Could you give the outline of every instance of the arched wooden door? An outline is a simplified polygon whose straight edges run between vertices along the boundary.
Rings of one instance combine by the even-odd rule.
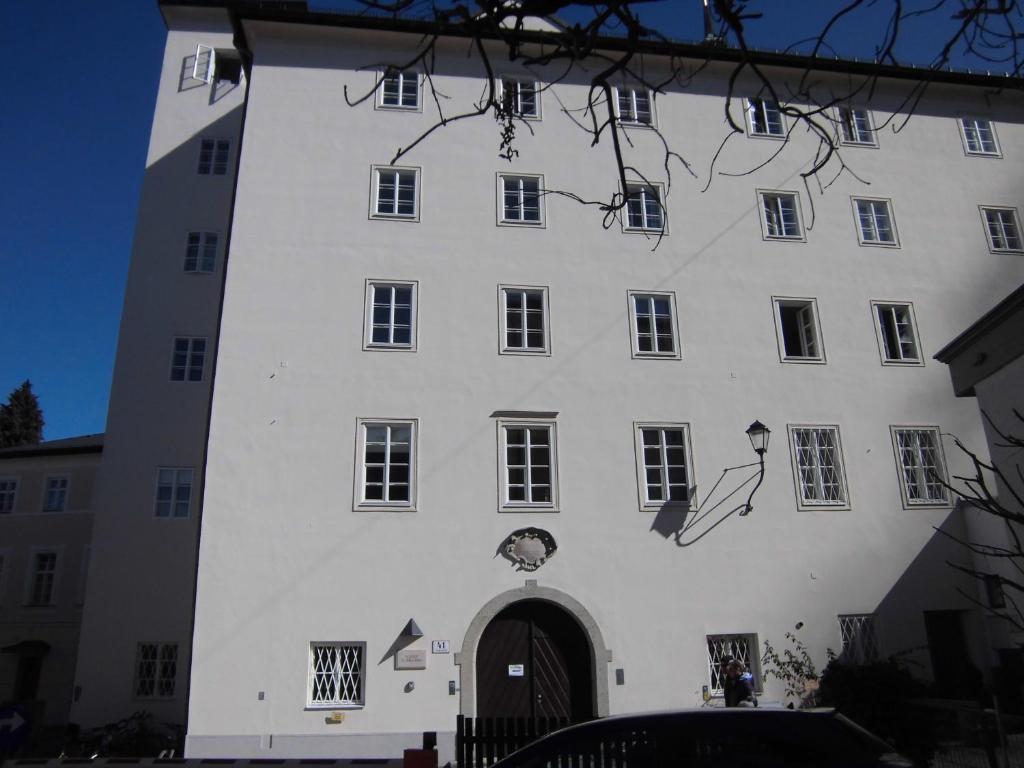
[[[485,627],[478,646],[476,676],[477,717],[568,718],[574,722],[595,717],[592,682],[592,654],[586,634],[573,617],[557,605],[539,600],[525,600],[506,607]]]

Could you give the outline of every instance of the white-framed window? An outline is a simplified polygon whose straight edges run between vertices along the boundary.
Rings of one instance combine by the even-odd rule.
[[[498,174],[498,190],[499,224],[542,226],[544,222],[543,189],[543,177],[538,175]]]
[[[184,263],[184,271],[188,273],[212,273],[215,268],[219,237],[218,233],[212,232],[190,231],[187,235],[187,239]]]
[[[418,285],[416,281],[366,280],[364,350],[415,351],[417,340],[417,301]]]
[[[725,678],[725,665],[728,660],[733,659],[741,661],[752,676],[755,691],[760,692],[762,688],[759,664],[760,655],[757,635],[753,633],[740,633],[738,634],[719,634],[706,636],[708,659],[709,689],[713,696],[723,696],[723,682]]]
[[[362,642],[312,642],[309,647],[308,672],[308,708],[362,707],[365,703],[365,654],[366,644]]]
[[[499,351],[503,354],[550,354],[549,331],[549,307],[547,286],[518,286],[500,285],[499,290],[499,308],[501,341]]]
[[[0,514],[11,514],[15,509],[15,504],[17,495],[18,483],[18,478],[14,477],[0,477]]]
[[[240,55],[236,49],[217,49],[211,46],[199,43],[193,61],[192,79],[208,84],[216,84],[223,81],[227,81],[238,85],[243,75],[243,69]]]
[[[61,475],[54,475],[46,477],[44,483],[43,506],[42,508],[44,512],[54,512],[65,511],[67,507],[68,495],[70,483],[70,477],[65,474]]]
[[[814,363],[826,363],[816,301],[815,298],[773,297],[773,304],[780,358],[781,362]]]
[[[647,89],[642,87],[627,86],[615,87],[616,107],[616,115],[620,123],[627,125],[653,126],[655,124],[652,93]]]
[[[891,430],[899,473],[902,497],[905,507],[936,506],[947,507],[950,503],[950,494],[945,485],[947,476],[938,427],[912,427],[892,426]]]
[[[145,641],[138,644],[135,667],[134,694],[135,698],[173,698],[175,693],[178,659],[178,644],[174,642]]]
[[[46,607],[55,605],[58,569],[59,552],[55,549],[33,548],[30,552],[29,570],[25,601],[26,605],[36,607]]]
[[[1024,252],[1017,213],[1015,208],[981,206],[980,210],[986,230],[990,250],[994,252]]]
[[[964,117],[958,120],[965,153],[969,155],[991,156],[996,157],[1000,156],[1000,149],[993,124],[988,119],[969,118]]]
[[[761,98],[747,98],[747,107],[746,112],[749,135],[753,136],[783,138],[786,134],[785,122],[780,108],[777,103]]]
[[[404,220],[419,220],[419,169],[408,167],[388,167],[372,166],[372,183],[371,218],[382,218]]]
[[[413,70],[391,70],[381,73],[378,108],[389,109],[418,110],[420,106],[420,82],[419,73]]]
[[[872,301],[871,303],[883,364],[916,365],[923,365],[924,361],[921,355],[912,304],[906,303]]]
[[[873,614],[842,614],[837,616],[840,631],[841,647],[839,657],[844,663],[859,665],[876,662],[881,659],[880,646],[877,628],[877,616]]]
[[[852,198],[860,245],[869,245],[895,247],[899,245],[898,236],[893,219],[891,201],[877,198]]]
[[[169,519],[173,518],[182,519],[189,517],[192,494],[194,470],[188,467],[158,467],[157,473],[156,491],[154,513],[157,518]]]
[[[500,87],[499,98],[504,102],[507,98],[512,114],[523,119],[541,119],[540,86],[535,79],[505,76],[499,80]]]
[[[681,359],[681,354],[677,318],[675,294],[671,292],[628,291],[627,295],[632,349],[632,357],[637,358],[660,358]]]
[[[201,337],[174,337],[172,345],[172,358],[170,372],[170,381],[202,382],[203,378],[207,339]]]
[[[391,510],[414,511],[416,504],[416,445],[417,419],[367,419],[361,418],[357,420],[358,438],[358,466],[356,474],[357,482],[355,497],[355,508],[361,510]]]
[[[556,424],[553,419],[546,420],[520,419],[499,419],[497,423],[498,433],[498,453],[500,484],[499,510],[504,511],[558,511]]]
[[[696,485],[693,478],[689,424],[681,423],[637,422],[634,426],[634,432],[639,495],[641,510],[657,511],[666,506],[685,506],[693,504]]]
[[[800,508],[847,507],[848,500],[838,427],[822,425],[789,425],[795,478]]]
[[[758,190],[758,195],[760,202],[762,231],[765,239],[774,240],[803,240],[804,236],[800,212],[799,195],[793,192]]]
[[[845,145],[877,147],[876,134],[873,127],[870,113],[867,109],[843,106],[837,108],[841,144]]]
[[[197,170],[199,175],[226,175],[229,164],[231,141],[226,138],[201,138]]]
[[[624,230],[628,232],[661,233],[666,233],[666,221],[663,189],[660,184],[628,183],[626,189]]]

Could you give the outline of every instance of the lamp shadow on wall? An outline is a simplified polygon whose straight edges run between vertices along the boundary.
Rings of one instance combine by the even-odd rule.
[[[716,494],[722,482],[731,471],[750,468],[759,464],[755,463],[733,467],[728,467],[723,470],[718,480],[701,503],[694,507],[691,503],[681,504],[666,503],[659,508],[651,525],[650,530],[655,532],[665,539],[673,539],[678,547],[688,547],[698,542],[734,515],[742,515],[750,509],[748,501],[728,506],[728,502],[760,476],[760,471],[755,472],[715,501]],[[691,499],[695,496],[696,488],[690,488]]]

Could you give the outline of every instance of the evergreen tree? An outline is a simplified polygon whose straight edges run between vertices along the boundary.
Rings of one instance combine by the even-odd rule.
[[[43,437],[44,418],[37,397],[32,391],[31,382],[28,380],[11,392],[7,403],[0,406],[0,448],[4,448],[39,443]]]

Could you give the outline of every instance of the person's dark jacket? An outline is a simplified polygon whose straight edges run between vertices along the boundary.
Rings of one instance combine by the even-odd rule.
[[[742,702],[746,701],[756,706],[756,702],[752,676],[749,672],[745,672],[735,679],[726,676],[723,682],[723,690],[726,707],[737,707]]]

